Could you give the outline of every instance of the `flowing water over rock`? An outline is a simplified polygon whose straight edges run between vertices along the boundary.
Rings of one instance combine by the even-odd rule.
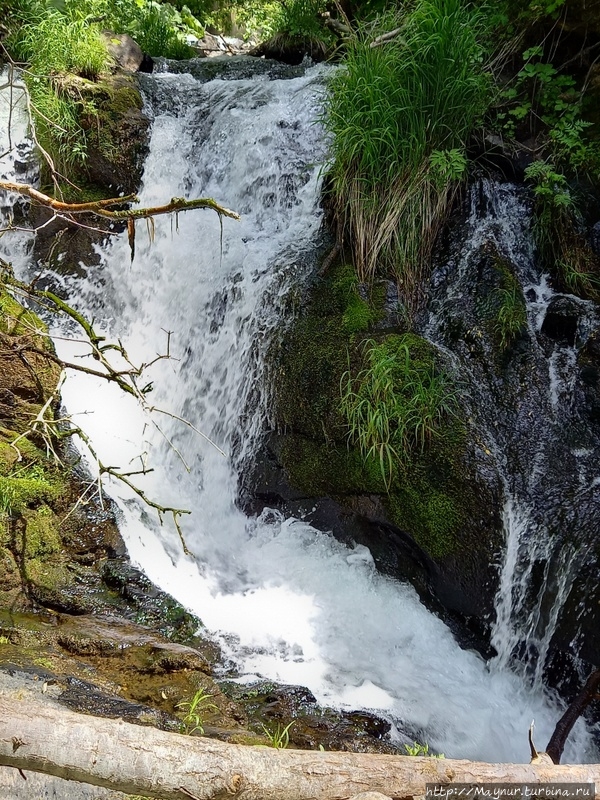
[[[491,640],[498,653],[494,666],[501,669],[509,664],[541,688],[551,646],[558,646],[597,662],[596,641],[592,621],[598,562],[597,536],[598,498],[594,484],[600,452],[600,438],[595,417],[596,362],[586,365],[586,354],[593,348],[599,323],[595,305],[570,295],[554,293],[536,260],[531,231],[533,214],[524,189],[483,179],[471,188],[469,220],[451,257],[434,275],[435,290],[427,327],[428,335],[450,353],[463,383],[472,424],[503,481],[505,497],[503,518],[506,543],[496,603],[496,617]],[[523,329],[508,346],[499,345],[497,328],[498,294],[513,286],[524,313]],[[584,369],[591,372],[586,382]]]
[[[474,652],[461,650],[447,627],[421,604],[413,588],[377,574],[367,547],[348,548],[303,522],[266,509],[257,519],[245,516],[236,505],[239,469],[253,452],[270,408],[263,374],[270,338],[291,312],[314,266],[321,243],[320,169],[327,152],[324,135],[317,122],[324,90],[324,69],[311,67],[292,78],[203,79],[164,72],[144,80],[153,121],[151,151],[146,166],[141,202],[150,206],[174,196],[210,196],[241,213],[242,222],[219,221],[209,212],[191,212],[175,220],[157,219],[153,245],[139,226],[133,264],[125,234],[115,238],[102,254],[102,266],[69,286],[70,296],[124,342],[132,359],[149,362],[169,344],[172,360],[159,360],[151,369],[153,405],[171,413],[146,416],[126,397],[79,374],[68,382],[63,396],[71,413],[91,412],[77,420],[91,436],[105,462],[135,471],[147,464],[155,470],[138,481],[152,498],[194,511],[181,524],[192,557],[184,556],[176,530],[159,524],[119,483],[109,487],[123,508],[123,533],[131,555],[155,582],[196,613],[219,638],[242,680],[258,675],[309,687],[322,703],[377,710],[448,756],[514,761],[528,761],[526,730],[535,716],[539,742],[547,740],[561,711],[557,702],[510,669],[506,658],[490,665]],[[594,760],[589,734],[580,722],[573,735],[565,760]],[[227,454],[223,454],[172,416],[185,418]],[[77,348],[59,340],[61,353],[73,356]],[[561,403],[562,382],[556,378],[556,402]]]

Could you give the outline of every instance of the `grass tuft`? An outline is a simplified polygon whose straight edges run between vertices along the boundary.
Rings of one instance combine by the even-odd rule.
[[[374,25],[366,26],[349,45],[345,66],[332,79],[330,104],[325,121],[333,137],[333,163],[331,169],[331,193],[339,230],[352,242],[354,258],[360,282],[372,282],[377,272],[396,277],[409,310],[414,310],[420,298],[426,267],[437,232],[445,219],[458,184],[466,169],[465,147],[470,134],[488,105],[490,81],[483,68],[485,53],[481,43],[485,13],[460,0],[418,0],[409,10],[384,16]],[[377,34],[401,27],[401,34],[381,47],[369,46]]]
[[[348,435],[351,442],[358,445],[364,460],[378,460],[383,479],[388,490],[397,469],[397,462],[404,465],[415,450],[423,450],[425,446],[439,431],[446,418],[454,413],[457,407],[457,395],[448,377],[436,367],[435,360],[423,341],[411,334],[389,336],[379,345],[373,340],[365,341],[365,359],[367,366],[354,377],[349,370],[341,378],[341,409],[349,427]]]

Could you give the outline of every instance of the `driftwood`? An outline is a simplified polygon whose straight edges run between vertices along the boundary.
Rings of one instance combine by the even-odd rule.
[[[600,786],[600,765],[555,766],[539,765],[493,764],[437,758],[287,750],[227,744],[219,741],[164,732],[123,722],[87,716],[40,703],[3,697],[0,701],[0,765],[11,766],[26,772],[30,770],[128,793],[167,800],[223,800],[236,797],[253,800],[345,800],[366,791],[380,792],[389,798],[423,797],[427,783],[451,784],[458,783],[594,783]]]

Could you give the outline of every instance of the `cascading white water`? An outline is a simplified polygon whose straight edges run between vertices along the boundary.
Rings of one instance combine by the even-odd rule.
[[[595,450],[576,449],[566,443],[559,452],[554,447],[573,418],[573,392],[578,370],[575,344],[553,343],[548,338],[538,341],[551,302],[560,296],[550,288],[548,276],[541,273],[535,254],[532,233],[532,213],[523,189],[484,178],[471,188],[471,211],[456,260],[457,269],[436,311],[430,315],[427,332],[434,342],[443,339],[443,310],[466,299],[477,305],[472,293],[478,290],[473,278],[486,251],[510,264],[523,288],[527,314],[527,374],[511,375],[516,389],[509,413],[496,405],[505,389],[494,370],[482,369],[479,360],[451,355],[459,374],[469,374],[469,385],[474,394],[471,405],[479,433],[496,460],[504,487],[505,501],[503,516],[505,540],[491,641],[497,652],[491,669],[505,669],[510,665],[538,689],[542,689],[546,661],[563,607],[585,557],[585,547],[572,536],[561,536],[560,507],[573,505],[573,492],[579,484],[577,474],[553,465],[558,453],[578,455],[581,473],[589,473]],[[593,320],[595,311],[592,304],[569,295],[568,302],[576,304],[580,318]],[[496,357],[491,351],[486,357],[491,361]],[[473,322],[481,325],[481,317]]]
[[[264,353],[294,288],[304,285],[319,238],[319,168],[325,156],[324,134],[316,122],[323,90],[323,68],[310,68],[302,78],[199,82],[190,76],[163,74],[153,77],[154,116],[150,154],[146,164],[142,202],[148,205],[176,196],[211,196],[243,214],[241,223],[225,220],[222,243],[218,220],[207,212],[188,213],[175,222],[158,218],[152,246],[138,229],[135,261],[131,263],[125,234],[104,249],[101,268],[90,270],[87,281],[70,281],[71,300],[104,320],[106,328],[123,339],[132,358],[146,363],[163,350],[170,330],[172,359],[153,365],[154,404],[195,424],[227,453],[227,458],[173,418],[154,414],[162,434],[130,399],[79,374],[69,380],[63,396],[71,413],[90,412],[78,420],[91,436],[104,462],[134,469],[147,460],[156,471],[139,480],[144,490],[161,502],[192,509],[194,515],[183,519],[183,534],[194,557],[185,557],[176,532],[162,526],[118,483],[110,487],[124,509],[122,531],[132,557],[153,580],[201,618],[247,678],[257,675],[308,686],[323,703],[379,710],[449,756],[526,762],[528,755],[526,731],[535,717],[540,742],[548,739],[560,712],[559,704],[502,665],[492,670],[477,653],[461,650],[447,627],[421,604],[412,587],[378,575],[366,547],[348,548],[300,521],[269,511],[250,519],[236,507],[237,469],[255,442],[269,404],[261,382]],[[594,759],[589,734],[580,722],[568,744],[566,759]],[[62,353],[72,354],[71,345],[58,341]]]

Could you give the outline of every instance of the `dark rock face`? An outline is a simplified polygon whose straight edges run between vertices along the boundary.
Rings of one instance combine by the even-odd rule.
[[[325,750],[354,752],[405,753],[403,744],[412,744],[413,740],[407,735],[400,734],[400,741],[391,745],[388,737],[391,727],[390,723],[365,711],[343,712],[320,708],[310,690],[300,686],[282,686],[269,681],[261,681],[245,685],[226,682],[219,683],[224,694],[243,707],[247,716],[250,729],[262,734],[273,735],[283,731],[288,720],[294,720],[288,731],[290,746],[302,749],[316,749],[322,746]]]
[[[382,341],[390,334],[396,313],[388,312],[389,286],[381,293],[382,311],[376,334],[367,331],[348,334],[343,328],[352,321],[349,310],[339,286],[345,285],[345,269],[335,268],[313,289],[308,306],[284,341],[276,378],[277,411],[281,434],[270,437],[246,489],[248,507],[254,511],[269,504],[306,520],[347,543],[360,543],[368,546],[379,568],[388,574],[412,580],[427,603],[450,619],[455,615],[473,618],[473,629],[479,634],[492,613],[495,590],[495,574],[488,568],[502,546],[500,508],[502,490],[492,457],[468,436],[469,422],[461,415],[447,420],[441,435],[421,452],[417,447],[407,465],[399,467],[391,486],[386,490],[378,462],[365,464],[357,448],[348,443],[347,428],[340,413],[340,380],[350,364],[358,372],[364,341],[375,335]],[[409,340],[414,356],[444,363],[442,354],[420,337],[411,333]]]
[[[275,60],[291,65],[300,65],[306,57],[317,63],[326,60],[328,53],[327,48],[321,40],[308,36],[279,33],[274,36],[251,51],[251,55]]]
[[[573,298],[560,296],[553,299],[550,303],[546,312],[542,325],[541,332],[550,339],[555,342],[560,343],[573,347],[576,341],[580,311],[579,303]]]

